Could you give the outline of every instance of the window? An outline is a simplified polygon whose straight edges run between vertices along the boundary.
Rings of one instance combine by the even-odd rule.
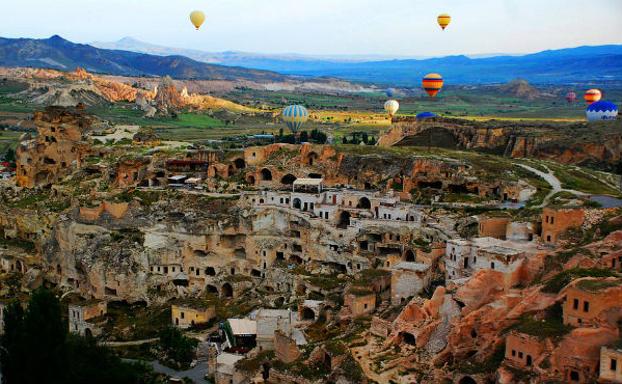
[[[511,353],[514,358],[516,355],[516,350],[512,350],[512,351]]]
[[[579,301],[578,299],[574,299],[573,302],[573,308],[574,310],[578,310],[579,306]]]
[[[585,301],[583,307],[583,311],[587,313],[588,311],[589,313],[589,306],[590,306],[589,302]]]
[[[184,312],[180,312],[182,313],[180,314],[182,319],[186,318],[185,317],[185,313]]]
[[[523,358],[523,352],[518,352],[518,356],[520,360],[521,359]]]
[[[617,370],[617,360],[615,359],[611,359],[610,364],[610,370],[615,371]]]
[[[555,218],[553,217],[551,217],[551,224],[554,224]]]
[[[368,309],[368,304],[364,304],[364,309]]]
[[[495,268],[495,263],[493,262],[491,262],[491,269],[494,270]]]

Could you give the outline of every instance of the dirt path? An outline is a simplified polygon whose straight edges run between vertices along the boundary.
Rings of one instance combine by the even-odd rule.
[[[556,194],[560,192],[566,192],[571,193],[578,196],[583,196],[588,195],[582,192],[567,189],[563,189],[560,181],[555,175],[547,166],[542,166],[547,169],[549,173],[545,173],[539,170],[529,166],[522,164],[515,164],[537,175],[542,178],[551,186],[552,190],[543,200],[542,204],[534,208],[542,208],[546,206],[551,198]]]

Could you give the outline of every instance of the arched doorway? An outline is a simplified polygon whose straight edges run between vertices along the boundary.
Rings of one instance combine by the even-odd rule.
[[[91,339],[89,338],[93,338],[93,336],[92,332],[90,328],[86,328],[84,332],[86,338]]]
[[[234,160],[234,166],[238,169],[242,169],[246,168],[246,164],[243,158],[238,158]]]
[[[302,205],[302,203],[300,199],[299,198],[295,198],[293,201],[293,208],[296,209],[301,209]]]
[[[302,319],[305,320],[315,320],[315,312],[311,309],[307,307],[304,307],[302,313]]]
[[[371,209],[371,204],[370,200],[366,197],[362,197],[359,201],[357,207],[357,208],[362,209]]]
[[[205,270],[205,274],[208,276],[215,276],[216,274],[215,268],[211,267],[207,267]]]
[[[349,212],[347,211],[342,211],[340,214],[339,219],[338,228],[344,229],[348,227],[350,224],[350,220],[351,216]]]
[[[216,286],[212,285],[207,285],[206,288],[207,292],[213,294],[218,295],[219,293],[218,288]]]
[[[459,382],[459,384],[477,384],[477,383],[472,377],[468,376],[464,376]]]
[[[281,180],[281,183],[285,185],[292,185],[297,178],[293,175],[292,174],[288,174],[284,176],[283,176]]]
[[[265,168],[261,170],[261,179],[264,181],[272,181],[272,174],[270,170],[266,168]]]
[[[409,249],[404,254],[404,260],[408,262],[414,262],[416,261],[416,257],[414,252],[413,251]]]
[[[248,184],[254,185],[256,182],[255,177],[253,175],[249,175],[246,180]]]
[[[312,179],[321,179],[324,177],[320,174],[316,173],[311,173],[307,176]]]
[[[233,296],[233,288],[229,283],[225,283],[222,287],[221,292],[222,292],[222,296],[226,298],[232,298]]]
[[[401,332],[400,335],[403,342],[409,345],[416,346],[416,338],[413,334],[406,332]]]

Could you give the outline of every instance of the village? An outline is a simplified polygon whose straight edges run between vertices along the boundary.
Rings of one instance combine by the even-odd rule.
[[[411,382],[500,383],[556,381],[622,383],[622,348],[620,332],[622,313],[622,217],[619,208],[600,208],[586,203],[581,193],[524,216],[503,208],[523,209],[543,188],[526,177],[482,177],[482,170],[468,161],[418,155],[391,162],[376,156],[365,162],[328,144],[277,144],[227,151],[175,146],[136,131],[130,146],[101,144],[102,137],[113,136],[120,128],[98,128],[99,123],[79,108],[51,108],[34,116],[39,135],[24,138],[16,153],[16,177],[3,183],[5,201],[17,201],[0,218],[3,245],[0,268],[5,275],[19,275],[21,292],[43,284],[54,286],[67,303],[69,331],[111,343],[109,307],[121,302],[166,306],[167,324],[198,340],[194,364],[215,383],[312,383],[316,377],[347,377],[350,382]],[[52,200],[39,207],[45,214],[19,204],[19,193],[46,193]],[[476,196],[476,202],[447,202],[438,197],[443,194]],[[576,237],[587,232],[595,237],[583,243]],[[476,367],[497,362],[492,373]],[[467,205],[476,212],[465,216],[458,211]],[[2,283],[3,294],[8,294],[10,286]],[[246,310],[232,311],[242,303]],[[531,174],[516,167],[521,176]]]

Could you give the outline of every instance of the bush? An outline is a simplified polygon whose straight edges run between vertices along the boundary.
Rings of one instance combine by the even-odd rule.
[[[560,273],[551,278],[545,285],[542,290],[544,292],[557,294],[571,282],[576,279],[586,277],[611,277],[618,276],[613,271],[605,269],[587,269],[576,268],[567,270]]]

